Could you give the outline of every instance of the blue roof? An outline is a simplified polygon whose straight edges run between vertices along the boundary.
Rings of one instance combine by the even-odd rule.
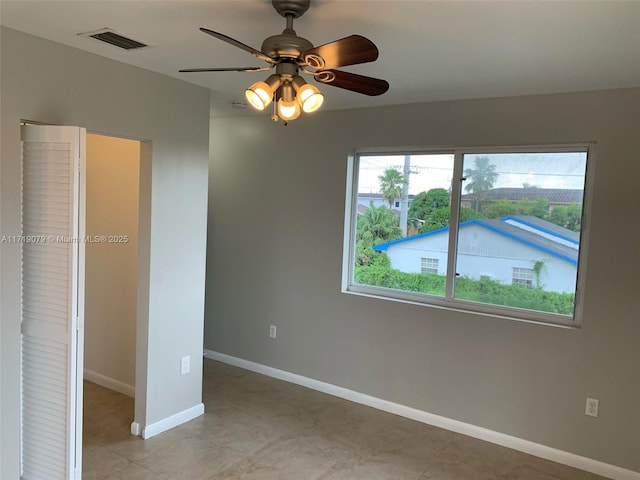
[[[510,215],[501,218],[502,221],[512,220],[540,231],[544,233],[552,235],[556,237],[567,241],[576,245],[579,245],[580,238],[580,234],[546,221],[534,216],[522,215]]]
[[[579,246],[579,234],[534,217],[511,215],[498,219],[472,219],[459,224],[460,229],[470,225],[477,225],[509,238],[515,241],[526,245],[566,261],[576,266],[578,253],[576,249],[548,237],[540,236],[546,234]],[[380,252],[385,251],[391,246],[406,242],[410,242],[422,238],[436,235],[449,231],[449,226],[373,246],[373,250]],[[510,220],[523,224],[540,233],[524,229],[506,222]]]

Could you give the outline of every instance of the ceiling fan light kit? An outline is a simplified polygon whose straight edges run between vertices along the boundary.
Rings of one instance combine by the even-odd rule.
[[[262,44],[261,50],[257,50],[221,33],[204,28],[199,28],[202,32],[226,42],[250,53],[257,58],[267,62],[267,67],[242,67],[204,68],[184,69],[179,72],[206,72],[239,71],[245,72],[264,71],[275,68],[275,74],[270,75],[265,81],[258,81],[245,90],[246,100],[254,108],[262,112],[272,101],[276,101],[277,107],[272,119],[276,121],[281,118],[286,123],[299,117],[301,112],[310,113],[319,109],[324,101],[324,96],[318,88],[306,82],[299,73],[310,75],[317,82],[372,96],[381,95],[389,89],[389,83],[383,80],[338,70],[336,68],[375,61],[378,56],[378,50],[374,43],[359,35],[353,35],[315,48],[309,40],[298,36],[293,29],[293,19],[302,16],[309,8],[310,0],[271,0],[275,10],[286,19],[286,27],[282,34],[268,37]]]
[[[265,109],[271,102],[277,89],[282,83],[278,75],[271,75],[264,81],[257,82],[245,90],[245,95],[251,106],[260,111]]]
[[[299,117],[301,112],[299,104],[294,100],[288,100],[280,99],[278,102],[278,109],[277,107],[278,117],[287,122],[293,120]]]
[[[297,94],[297,98],[301,106],[302,110],[306,113],[311,113],[317,110],[324,103],[324,95],[314,86],[305,82],[303,78],[298,76],[292,82]]]

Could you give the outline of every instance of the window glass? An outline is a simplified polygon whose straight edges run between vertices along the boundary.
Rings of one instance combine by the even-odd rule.
[[[588,147],[529,148],[518,151],[499,149],[475,152],[465,149],[433,153],[356,154],[352,163],[353,183],[348,187],[352,207],[348,213],[344,291],[521,319],[566,324],[574,324],[579,280],[579,265],[587,168]]]
[[[528,288],[533,288],[534,273],[533,269],[513,267],[513,271],[512,280],[512,284],[522,285]],[[484,278],[488,278],[487,276],[483,276]]]
[[[485,303],[567,315],[573,314],[577,276],[584,183],[586,171],[586,152],[527,152],[523,153],[488,153],[463,155],[463,179],[461,193],[461,211],[472,209],[478,217],[470,221],[460,216],[458,231],[455,290],[454,298]]]
[[[427,232],[446,229],[450,217],[451,185],[454,158],[452,154],[407,154],[403,155],[372,155],[359,157],[356,203],[357,207],[356,220],[354,282],[358,284],[397,289],[412,292],[443,296],[445,292],[444,276],[438,275],[439,270],[446,271],[448,248],[448,234],[432,236]],[[432,266],[425,273],[421,259],[426,243],[431,246],[429,257]],[[410,238],[420,238],[417,244],[406,244],[399,240]]]
[[[439,264],[439,260],[436,258],[427,258],[421,257],[421,273],[425,273],[438,274],[439,272],[438,268]]]

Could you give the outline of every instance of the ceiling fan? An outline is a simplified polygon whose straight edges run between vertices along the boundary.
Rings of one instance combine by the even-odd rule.
[[[205,28],[199,28],[205,33],[239,48],[266,62],[268,66],[260,67],[193,68],[179,70],[179,72],[216,72],[227,71],[250,72],[268,71],[275,68],[275,72],[264,81],[257,82],[245,90],[245,95],[250,105],[259,110],[263,110],[275,99],[277,106],[271,118],[276,122],[280,117],[285,123],[299,117],[301,111],[309,113],[318,109],[323,104],[324,96],[316,87],[306,82],[299,73],[309,74],[317,82],[371,96],[381,95],[389,89],[388,81],[339,70],[336,68],[358,64],[372,62],[378,58],[378,50],[375,44],[363,36],[353,35],[316,47],[308,40],[297,35],[293,28],[293,20],[303,15],[309,8],[310,0],[272,0],[273,8],[286,19],[286,27],[280,35],[271,36],[265,39],[260,51],[221,33]]]

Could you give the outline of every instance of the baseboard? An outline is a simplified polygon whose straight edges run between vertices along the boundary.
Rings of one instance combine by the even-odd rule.
[[[189,421],[204,414],[204,404],[200,402],[200,404],[173,415],[155,423],[147,425],[142,429],[141,434],[142,438],[146,440],[152,437]],[[139,430],[140,426],[136,424],[136,429]],[[132,423],[132,432],[134,427]]]
[[[87,369],[85,368],[83,372],[85,379],[104,387],[118,392],[133,398],[135,398],[135,386],[131,385],[125,383]]]
[[[278,379],[299,385],[328,394],[427,424],[486,441],[522,452],[609,478],[613,480],[640,480],[640,473],[526,440],[456,420],[423,411],[320,381],[214,351],[204,349],[205,357]]]

